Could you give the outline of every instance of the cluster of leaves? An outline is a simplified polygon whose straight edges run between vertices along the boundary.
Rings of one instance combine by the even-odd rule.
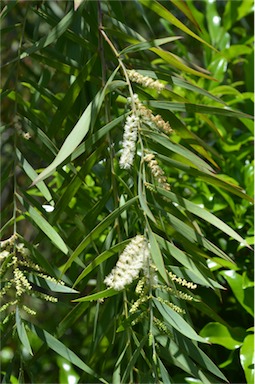
[[[251,133],[252,92],[250,75],[252,66],[252,32],[249,20],[253,2],[245,0],[233,2],[229,0],[224,6],[213,1],[161,2],[153,0],[141,0],[132,2],[110,1],[49,1],[7,1],[1,12],[3,40],[14,42],[3,54],[2,119],[2,237],[7,238],[18,232],[32,254],[32,261],[40,266],[48,275],[65,282],[65,286],[50,283],[25,272],[35,291],[49,290],[59,296],[59,303],[37,303],[37,315],[33,320],[16,304],[15,315],[2,325],[3,382],[66,382],[71,375],[76,382],[158,382],[169,383],[186,382],[207,383],[234,380],[250,382],[252,375],[251,363],[252,257],[248,245],[252,243],[252,166]],[[158,286],[149,285],[143,294],[132,285],[122,292],[105,288],[104,279],[116,262],[117,256],[137,233],[145,234],[150,245],[151,261],[158,274]],[[171,136],[144,128],[139,133],[135,161],[131,170],[120,169],[118,161],[120,157],[124,124],[130,108],[126,102],[135,91],[145,106],[169,122],[174,131]],[[172,191],[159,187],[143,160],[144,148],[153,153],[166,175]],[[129,82],[126,69],[133,69],[165,84],[165,88],[159,95],[156,90]],[[222,297],[239,316],[238,301],[246,311],[240,328],[224,311],[219,313],[221,293],[227,281],[233,292]],[[207,341],[226,346],[232,351],[229,357],[215,347],[197,346]],[[239,346],[244,373],[236,373],[237,350]],[[196,291],[190,291],[186,279],[200,286]],[[210,357],[225,369],[226,378]],[[189,301],[181,300],[185,293],[194,299]],[[142,298],[135,312],[129,311]],[[16,348],[20,351],[12,360],[12,353]],[[173,281],[184,282],[180,292],[180,286]],[[236,289],[242,283],[243,291]],[[214,322],[208,324],[208,315]]]

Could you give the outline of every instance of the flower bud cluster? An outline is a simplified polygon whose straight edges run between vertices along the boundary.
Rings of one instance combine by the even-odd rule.
[[[28,293],[26,292],[32,289],[32,288],[31,284],[28,281],[26,277],[23,272],[19,268],[15,268],[14,271],[14,282],[17,296],[21,296],[24,293]]]
[[[64,282],[58,280],[46,274],[42,268],[31,260],[31,251],[21,242],[16,242],[19,237],[16,233],[15,235],[8,239],[0,242],[1,249],[0,258],[0,275],[1,279],[0,298],[6,302],[0,307],[0,312],[6,311],[11,306],[17,305],[30,315],[35,315],[36,312],[32,309],[23,304],[26,295],[32,296],[34,295],[44,300],[52,302],[58,301],[58,299],[50,295],[39,292],[35,290],[30,282],[28,277],[31,273],[44,279],[54,282],[54,283],[64,285]],[[9,312],[11,313],[15,311],[15,307]],[[14,295],[16,300],[13,300]]]
[[[22,307],[24,311],[28,313],[30,315],[35,316],[36,315],[36,311],[33,310],[25,305],[22,306]]]
[[[150,88],[155,89],[160,93],[165,87],[165,85],[159,81],[158,80],[154,80],[151,78],[150,77],[141,75],[141,74],[134,70],[127,70],[128,76],[130,80],[137,83],[142,85],[142,86]]]
[[[184,310],[178,306],[168,301],[161,298],[162,297],[157,297],[157,300],[160,302],[165,304],[175,311],[175,312],[184,314],[185,312],[185,310]]]
[[[133,94],[133,100],[140,116],[141,121],[145,124],[152,128],[156,128],[161,130],[165,132],[166,134],[170,134],[173,131],[169,123],[169,122],[164,121],[161,115],[153,115],[152,111],[144,106],[139,99],[137,94]],[[126,100],[130,103],[131,103],[131,97]]]
[[[141,279],[140,278],[135,289],[135,293],[141,295],[145,294],[144,293],[144,288],[146,281],[146,279],[144,275]]]
[[[182,277],[177,277],[176,275],[171,272],[168,272],[169,275],[172,281],[174,281],[179,284],[183,286],[185,286],[190,289],[196,289],[197,287],[197,285],[191,282],[185,281],[187,280],[180,278]]]
[[[115,289],[116,290],[122,290],[139,276],[140,271],[145,268],[146,263],[150,255],[149,251],[148,244],[144,236],[140,235],[136,235],[127,246],[122,253],[119,258],[116,265],[104,281],[107,286]]]
[[[58,299],[55,297],[41,292],[35,291],[34,293],[37,297],[49,302],[58,302]]]
[[[130,169],[133,164],[134,160],[135,153],[136,147],[137,136],[139,121],[139,119],[134,113],[127,117],[126,122],[124,128],[123,142],[122,146],[123,146],[122,152],[119,163],[121,169]]]
[[[143,296],[139,298],[132,306],[129,311],[131,313],[135,313],[137,311],[141,304],[151,299],[151,296]]]
[[[195,300],[194,297],[186,293],[175,289],[171,287],[169,287],[165,285],[158,285],[153,287],[155,290],[156,288],[159,289],[164,290],[175,296],[179,298],[187,301],[191,301]]]
[[[168,190],[168,192],[171,188],[164,173],[164,172],[160,166],[155,158],[154,154],[150,153],[144,156],[144,160],[148,163],[148,165],[151,170],[152,174],[155,178],[160,186],[166,190]]]
[[[131,323],[132,326],[136,325],[137,323],[143,320],[146,316],[146,312],[141,312]]]
[[[153,321],[159,330],[171,337],[173,336],[170,331],[166,326],[163,321],[162,321],[155,317],[153,317]]]

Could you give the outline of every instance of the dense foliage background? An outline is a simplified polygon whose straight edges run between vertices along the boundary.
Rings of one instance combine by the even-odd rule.
[[[121,383],[211,383],[215,382],[252,383],[254,375],[253,322],[253,254],[250,246],[254,243],[253,220],[253,143],[253,1],[154,1],[77,1],[3,1],[1,7],[2,78],[1,149],[1,374],[3,383],[78,383],[98,382]],[[147,271],[121,291],[106,287],[104,280],[116,264],[118,258],[137,235],[143,236],[150,252]],[[130,111],[140,118],[134,163],[130,169],[121,168],[119,161],[123,152],[123,134]],[[144,118],[141,111],[134,103],[135,93],[151,117],[160,115],[173,131],[169,133]],[[133,80],[128,73],[132,69],[165,85],[161,92]],[[154,155],[154,165],[145,159],[148,154]]]

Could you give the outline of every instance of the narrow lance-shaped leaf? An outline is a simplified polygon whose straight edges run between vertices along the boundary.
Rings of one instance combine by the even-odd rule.
[[[78,293],[78,291],[74,290],[74,289],[56,282],[49,280],[51,279],[43,278],[41,277],[31,273],[28,277],[30,282],[31,282],[39,287],[49,290],[53,292],[64,293],[68,294],[69,293]]]
[[[86,364],[71,350],[49,333],[33,324],[27,322],[28,325],[32,332],[40,338],[49,348],[53,350],[59,355],[63,357],[76,366],[85,372],[96,378],[101,382],[107,384],[107,381],[102,378],[98,377],[98,375]]]
[[[123,250],[126,245],[131,241],[128,239],[114,246],[108,250],[105,251],[94,259],[83,271],[76,280],[74,284],[75,287],[86,275],[87,275],[92,271],[99,265],[104,261],[111,257],[121,250]]]
[[[140,0],[141,3],[152,10],[160,16],[168,21],[175,26],[199,41],[204,44],[211,48],[212,50],[217,51],[214,47],[209,44],[208,43],[193,32],[187,27],[178,19],[164,7],[158,2],[154,0]]]
[[[24,347],[29,353],[30,355],[34,355],[33,354],[30,344],[25,328],[24,324],[21,319],[18,306],[16,306],[16,323],[18,335],[20,340]]]
[[[57,166],[64,162],[73,152],[81,142],[89,130],[94,126],[95,120],[103,102],[106,93],[108,88],[112,81],[118,69],[118,67],[113,73],[106,84],[103,90],[100,90],[92,102],[88,106],[75,126],[64,142],[59,152],[53,162],[36,178],[32,184],[33,185],[43,180],[49,176],[55,171]]]
[[[204,208],[202,208],[186,199],[162,188],[158,187],[157,188],[157,189],[160,193],[161,194],[168,198],[175,203],[179,205],[190,212],[205,220],[227,234],[231,237],[232,237],[239,242],[245,244],[248,248],[249,246],[243,238],[239,235],[231,228],[221,220],[211,213]]]
[[[171,151],[180,155],[185,158],[189,161],[189,165],[195,168],[195,167],[202,171],[210,174],[213,172],[213,168],[202,159],[186,148],[179,144],[176,144],[170,141],[168,137],[162,135],[155,132],[150,131],[146,130],[143,130],[144,135],[150,138],[156,142],[160,144]]]
[[[188,18],[196,27],[199,30],[201,30],[200,26],[197,21],[195,17],[192,13],[188,5],[185,1],[174,0],[170,0],[173,4],[181,10]]]
[[[24,157],[21,153],[17,147],[16,149],[16,153],[19,161],[24,170],[31,180],[33,180],[36,178],[37,174],[36,172]],[[47,202],[50,202],[52,199],[51,193],[47,187],[44,182],[39,182],[37,185],[37,187],[45,198]]]
[[[237,111],[225,106],[224,108],[215,107],[201,104],[185,103],[167,101],[163,101],[151,100],[148,104],[155,108],[159,108],[168,110],[173,111],[177,111],[191,113],[209,114],[216,115],[220,115],[232,117],[243,118],[248,118],[252,119],[252,116],[239,111]]]
[[[83,298],[76,299],[72,301],[74,302],[82,302],[93,301],[106,298],[109,297],[119,294],[119,291],[117,291],[112,288],[108,288],[108,289],[98,292],[97,293],[82,297]]]
[[[46,47],[57,40],[68,28],[72,22],[74,14],[73,10],[71,10],[68,14],[63,17],[58,24],[54,27],[50,33],[34,43],[32,47],[27,48],[20,56],[20,60],[28,56],[37,51]]]
[[[148,223],[147,222],[148,234],[149,234],[150,250],[153,262],[154,262],[159,272],[165,281],[168,283],[168,279],[163,259],[159,246],[155,237],[155,235],[152,231]]]
[[[63,272],[64,274],[73,262],[88,245],[99,236],[100,233],[110,226],[113,221],[125,210],[137,200],[137,196],[128,201],[123,205],[115,210],[110,214],[95,227],[85,238],[78,246],[68,260],[63,267]]]
[[[189,67],[177,56],[173,54],[172,53],[159,48],[150,48],[150,50],[160,57],[175,68],[176,68],[183,72],[195,75],[201,77],[206,78],[211,80],[215,80],[210,76],[205,73],[201,72]]]
[[[17,197],[22,205],[27,209],[27,213],[31,218],[37,225],[47,236],[64,254],[68,254],[68,248],[65,243],[61,237],[56,231],[48,222],[37,210],[27,203],[25,201],[22,197],[17,194]]]
[[[142,51],[148,49],[152,47],[158,46],[177,40],[183,38],[180,36],[175,36],[173,37],[169,37],[160,39],[156,39],[149,42],[143,42],[131,45],[122,50],[119,54],[120,55],[129,54],[127,53],[136,52]]]
[[[198,341],[204,343],[208,343],[205,339],[198,335],[192,327],[176,312],[167,305],[164,303],[160,302],[157,298],[153,298],[153,302],[163,317],[164,321],[169,324],[178,331],[182,334],[186,336],[190,339]]]
[[[55,127],[61,125],[64,120],[68,115],[68,113],[73,106],[75,101],[84,85],[87,78],[91,72],[95,62],[97,56],[93,55],[91,59],[86,62],[83,68],[75,80],[71,85],[60,104],[59,107],[52,120],[49,128],[49,132],[54,131]]]

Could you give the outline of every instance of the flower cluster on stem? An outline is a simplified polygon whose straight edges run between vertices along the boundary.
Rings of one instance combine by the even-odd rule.
[[[131,115],[127,117],[126,122],[124,128],[123,143],[123,147],[122,152],[119,163],[121,169],[130,169],[133,164],[134,160],[135,153],[136,147],[137,135],[138,129],[139,119],[133,112]]]
[[[29,274],[32,274],[55,283],[63,285],[64,283],[46,274],[40,266],[32,261],[30,251],[23,242],[18,242],[19,235],[15,234],[10,238],[0,242],[1,249],[0,256],[0,272],[1,282],[0,297],[2,304],[0,307],[0,312],[4,312],[10,307],[15,307],[9,312],[12,313],[15,309],[16,304],[17,305],[30,315],[36,315],[35,311],[24,304],[24,301],[27,296],[36,296],[47,301],[56,302],[58,299],[50,295],[38,292],[29,281]],[[14,296],[16,300],[12,300]]]
[[[140,116],[141,122],[142,122],[147,125],[151,128],[155,128],[160,130],[167,134],[169,134],[173,131],[169,123],[164,120],[160,114],[159,116],[159,114],[155,116],[150,109],[145,107],[141,102],[137,94],[133,94],[133,102],[134,102],[137,109],[138,115]],[[128,98],[128,102],[130,103],[132,98]]]
[[[127,70],[128,76],[131,81],[140,84],[145,87],[149,87],[150,88],[155,89],[159,92],[161,92],[165,87],[165,85],[159,81],[158,80],[154,80],[151,78],[150,77],[141,75],[141,74],[134,70]]]
[[[150,153],[144,156],[144,160],[147,162],[152,174],[155,178],[160,186],[166,190],[168,190],[168,192],[171,188],[164,173],[164,172],[160,166],[155,158],[154,154]]]
[[[118,259],[116,265],[104,281],[107,286],[115,289],[116,290],[121,290],[123,289],[139,276],[140,271],[146,267],[146,263],[148,259],[150,254],[148,244],[144,236],[138,235],[132,239]]]

